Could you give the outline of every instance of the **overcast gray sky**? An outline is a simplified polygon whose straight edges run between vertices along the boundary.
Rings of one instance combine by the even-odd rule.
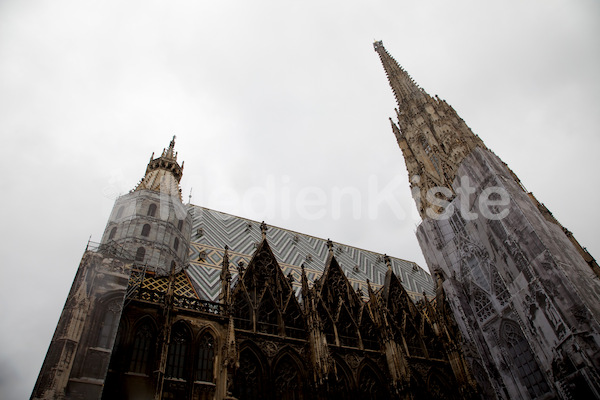
[[[597,213],[600,127],[600,5],[596,0],[420,1],[239,1],[53,1],[4,1],[0,3],[0,132],[2,136],[4,182],[1,200],[0,359],[0,398],[15,399],[29,397],[88,238],[99,240],[116,195],[129,191],[141,178],[151,153],[161,151],[175,133],[180,160],[186,160],[182,185],[185,199],[192,190],[192,203],[414,261],[425,266],[414,233],[418,220],[410,194],[403,160],[388,123],[396,103],[371,42],[378,39],[428,93],[446,99],[482,140],[514,170],[521,180],[597,258],[600,254]],[[324,199],[322,204],[299,209],[293,203],[308,193],[308,200]],[[352,194],[335,200],[340,191]]]

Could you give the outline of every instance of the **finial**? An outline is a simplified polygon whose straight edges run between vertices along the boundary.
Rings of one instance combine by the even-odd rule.
[[[333,253],[333,242],[329,239],[328,238],[327,243],[328,251],[331,253]]]
[[[229,265],[229,256],[228,252],[229,248],[227,244],[224,247],[224,252],[222,264],[222,278],[226,280],[230,280]]]
[[[386,254],[384,254],[384,261],[386,264],[388,268],[388,270],[392,270],[391,260],[389,256]]]
[[[309,294],[308,281],[304,264],[303,262],[301,265],[301,287],[302,287],[301,291],[303,299],[306,300]]]
[[[176,160],[177,156],[177,154],[174,150],[176,136],[174,135],[167,149],[163,149],[162,157],[170,158]]]
[[[262,239],[266,239],[266,233],[268,229],[268,228],[265,222],[263,220],[260,226],[262,237]]]

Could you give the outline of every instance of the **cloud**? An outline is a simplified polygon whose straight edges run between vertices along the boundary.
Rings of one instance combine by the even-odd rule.
[[[259,207],[247,216],[243,207],[210,198],[222,186],[242,195],[253,188],[264,186],[271,175],[277,191],[285,190],[285,178],[292,193],[311,185],[329,194],[336,187],[354,187],[366,199],[371,175],[387,183],[407,173],[389,125],[395,104],[378,59],[372,48],[372,39],[382,39],[388,50],[429,93],[445,98],[476,133],[497,153],[593,254],[600,254],[595,228],[600,219],[589,205],[599,194],[593,175],[600,167],[596,154],[600,80],[599,5],[592,1],[548,1],[487,3],[475,1],[280,2],[264,0],[216,2],[149,2],[5,1],[0,4],[0,130],[2,136],[4,183],[0,207],[2,220],[0,248],[5,257],[1,266],[0,303],[13,305],[0,311],[5,328],[0,359],[15,372],[10,391],[2,384],[2,398],[22,398],[30,394],[87,239],[99,240],[117,192],[129,191],[141,178],[150,155],[166,146],[175,133],[180,160],[185,160],[183,187],[184,199],[193,187],[193,203],[261,221]],[[337,219],[331,211],[317,221],[278,215],[268,223],[425,264],[414,235],[414,207],[407,184],[395,192],[408,217],[399,221],[392,211],[383,208],[376,218],[353,219],[348,208]]]

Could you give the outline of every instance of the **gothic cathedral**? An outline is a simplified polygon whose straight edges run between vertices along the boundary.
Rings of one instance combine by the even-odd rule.
[[[423,221],[416,232],[433,278],[414,263],[182,202],[179,184],[184,170],[175,153],[175,137],[157,158],[152,155],[139,185],[116,201],[100,243],[88,243],[31,397],[35,399],[284,399],[503,399],[600,398],[600,269],[592,257],[534,196],[526,191],[512,171],[490,151],[446,102],[426,95],[378,42],[374,44],[398,103],[397,121],[391,124],[406,162],[415,200]]]

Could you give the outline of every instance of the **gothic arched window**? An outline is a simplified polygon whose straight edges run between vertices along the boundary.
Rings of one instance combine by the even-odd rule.
[[[150,205],[148,209],[147,215],[153,217],[155,217],[156,212],[157,208],[156,204],[150,204]]]
[[[475,311],[479,321],[484,323],[494,312],[493,306],[488,296],[481,290],[475,289],[473,297],[473,302],[475,307]]]
[[[409,355],[414,356],[425,357],[425,352],[423,340],[418,330],[412,322],[406,321],[406,329],[404,333],[404,338]],[[396,334],[397,340],[401,343],[402,341],[402,335],[398,330]]]
[[[129,366],[129,372],[148,374],[152,353],[152,346],[155,341],[155,330],[150,322],[146,322],[140,326],[136,332],[133,343],[132,355]]]
[[[533,399],[549,391],[548,385],[542,374],[538,365],[534,358],[532,351],[518,324],[512,321],[504,321],[501,326],[500,331],[500,336],[511,360],[512,368],[517,374],[524,385]]]
[[[377,374],[369,365],[365,365],[360,372],[360,374],[358,382],[360,395],[359,398],[367,400],[381,400],[389,398],[389,396],[385,388],[385,386],[381,381],[380,377],[383,376],[381,372]]]
[[[274,382],[276,397],[279,400],[298,400],[303,399],[303,384],[298,365],[290,356],[286,355],[279,360],[273,370]]]
[[[182,230],[184,221],[183,220],[179,220],[178,223],[178,230],[180,231]]]
[[[235,383],[234,382],[235,397],[240,400],[261,400],[264,398],[263,377],[262,368],[258,358],[252,350],[246,349],[241,351],[240,356],[239,366],[236,372]]]
[[[195,380],[205,382],[213,382],[213,375],[215,352],[215,340],[210,333],[206,333],[199,339],[198,350],[198,360]]]
[[[177,238],[174,239],[174,244],[173,246],[175,251],[177,251],[179,246],[179,239]]]
[[[278,315],[277,308],[273,300],[269,290],[267,290],[264,295],[258,310],[257,321],[257,331],[262,332],[273,334],[278,334]]]
[[[510,300],[510,295],[507,290],[500,276],[497,272],[493,272],[493,286],[496,297],[501,305],[503,306]]]
[[[426,138],[425,139],[425,135],[420,135],[419,139],[423,148],[426,153],[427,154],[429,154],[431,152],[431,148]]]
[[[248,330],[253,330],[252,313],[251,308],[249,302],[246,297],[244,293],[238,293],[235,299],[234,315],[236,328]]]
[[[186,357],[190,344],[190,336],[188,330],[182,322],[174,325],[172,330],[170,343],[168,353],[166,369],[165,374],[167,377],[187,380],[188,376],[186,361],[187,361]]]
[[[330,372],[329,377],[329,388],[328,399],[337,400],[350,400],[356,398],[356,393],[352,393],[348,376],[346,369],[341,366],[339,362],[335,361],[336,364],[335,369],[337,372],[337,374]]]
[[[149,235],[151,228],[149,224],[144,224],[143,229],[142,227],[141,235],[147,237]]]
[[[108,240],[112,240],[115,236],[117,231],[117,228],[115,227],[113,227],[110,232],[109,235]]]
[[[138,261],[143,262],[145,257],[145,248],[143,247],[139,247],[136,252],[135,261]]]
[[[285,331],[287,336],[299,338],[306,338],[306,325],[300,307],[293,297],[289,301],[286,309],[283,315],[285,326]]]
[[[338,336],[339,341],[340,345],[345,346],[358,347],[358,334],[356,326],[350,314],[345,305],[342,304],[338,317],[336,324]]]
[[[448,384],[448,378],[436,371],[434,371],[429,377],[428,381],[427,386],[428,395],[432,398],[443,400],[452,398],[451,394],[453,390]]]
[[[104,348],[111,348],[113,343],[112,342],[113,338],[116,333],[119,321],[121,306],[120,302],[117,298],[108,302],[106,306],[103,310],[104,312],[99,329],[97,344],[97,347]]]

